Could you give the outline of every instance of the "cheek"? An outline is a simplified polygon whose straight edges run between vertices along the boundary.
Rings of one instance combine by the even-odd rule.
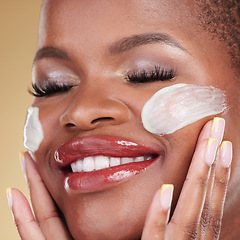
[[[153,95],[150,99],[144,106],[142,110],[142,121],[145,129],[152,133],[159,135],[170,134],[188,125],[206,117],[209,116],[221,113],[227,108],[223,92],[219,89],[212,87],[207,87],[199,86],[188,84],[178,84],[162,89]]]
[[[37,107],[33,107],[31,105],[28,109],[28,112],[25,125],[24,128],[24,146],[29,150],[33,152],[33,153],[37,151],[44,138],[44,135],[41,123],[39,119],[39,110]]]

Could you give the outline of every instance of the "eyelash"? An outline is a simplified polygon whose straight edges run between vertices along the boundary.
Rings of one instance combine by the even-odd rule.
[[[137,84],[138,83],[145,83],[159,81],[168,81],[172,79],[176,76],[176,71],[172,69],[168,70],[160,67],[156,65],[153,71],[149,71],[143,70],[139,72],[135,72],[131,74],[128,74],[126,78],[125,78],[128,82]],[[50,96],[57,93],[63,93],[69,91],[75,85],[70,85],[62,84],[60,85],[54,82],[45,82],[44,86],[37,86],[37,84],[32,84],[32,90],[28,90],[30,94],[36,97],[45,97]]]
[[[155,66],[155,69],[151,71],[149,71],[143,70],[139,72],[135,72],[131,74],[128,74],[126,78],[125,78],[128,82],[135,83],[145,83],[159,81],[167,81],[171,80],[176,76],[176,72],[174,69],[170,69],[170,70],[162,68],[159,66]]]
[[[40,87],[36,85],[38,84],[32,84],[32,89],[34,90],[29,90],[29,93],[34,96],[37,97],[46,97],[52,95],[56,93],[61,93],[69,91],[75,85],[70,85],[62,84],[60,85],[54,82],[50,83],[48,82],[44,84],[45,85]]]

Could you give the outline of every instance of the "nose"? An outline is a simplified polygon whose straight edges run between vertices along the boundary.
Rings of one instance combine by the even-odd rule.
[[[118,125],[123,123],[127,121],[129,116],[128,109],[126,105],[118,99],[113,97],[113,96],[105,91],[100,91],[100,89],[95,89],[95,91],[86,90],[78,92],[73,96],[68,105],[65,111],[61,116],[60,121],[61,126],[67,129],[91,130],[96,128],[108,125]]]

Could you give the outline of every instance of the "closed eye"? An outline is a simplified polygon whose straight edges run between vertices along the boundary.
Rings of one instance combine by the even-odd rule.
[[[151,71],[143,70],[136,72],[127,75],[126,80],[131,83],[145,83],[159,81],[168,81],[173,79],[176,75],[176,71],[173,69],[168,69],[162,68],[159,66],[155,66],[154,70]]]
[[[36,97],[46,97],[59,93],[63,93],[69,91],[72,87],[76,86],[74,85],[58,84],[54,82],[50,83],[48,82],[44,82],[46,83],[42,86],[38,86],[37,84],[32,84],[32,90],[28,90],[30,94]]]

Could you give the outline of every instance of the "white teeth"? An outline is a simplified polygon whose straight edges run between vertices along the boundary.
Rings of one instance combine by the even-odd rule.
[[[133,158],[124,158],[126,157],[122,158],[121,163],[124,164],[128,163],[133,162]]]
[[[135,162],[140,162],[145,160],[143,156],[139,157],[136,157],[134,161]]]
[[[95,170],[97,170],[107,168],[109,167],[109,158],[105,156],[98,156],[94,157],[95,159]]]
[[[71,164],[72,172],[77,172],[76,163],[77,162],[75,162]]]
[[[92,171],[95,169],[95,165],[94,158],[92,157],[86,157],[85,159],[84,157],[83,164],[83,171],[87,172]]]
[[[154,157],[150,156],[144,156],[144,161],[146,160],[150,160]]]
[[[72,170],[74,172],[79,172],[83,171],[83,160],[79,160],[71,164]]]
[[[110,166],[117,166],[121,164],[121,162],[120,158],[114,157],[110,157]]]
[[[71,164],[72,172],[88,172],[96,170],[98,170],[115,166],[118,166],[122,164],[125,164],[133,162],[140,162],[150,160],[153,158],[150,156],[141,156],[133,158],[129,157],[122,157],[124,158],[116,157],[98,156],[90,157],[92,156],[81,159],[80,159],[76,161]]]
[[[76,163],[77,170],[78,172],[83,171],[83,160],[78,160]]]

